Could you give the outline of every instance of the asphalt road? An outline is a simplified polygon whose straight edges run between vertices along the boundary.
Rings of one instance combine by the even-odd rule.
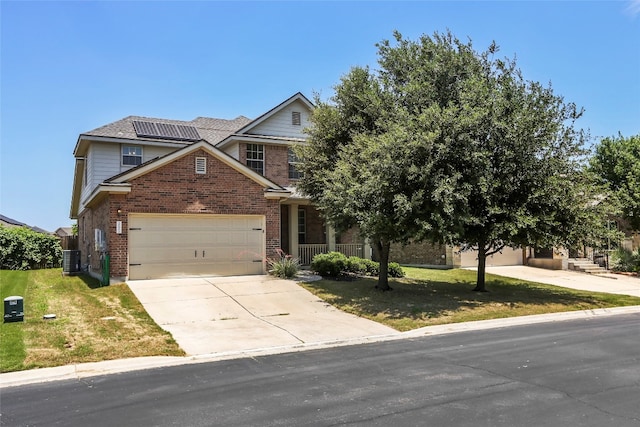
[[[640,315],[634,314],[530,325],[277,355],[188,365],[104,376],[0,389],[0,424],[4,426],[292,426],[320,425],[391,426],[640,426]]]

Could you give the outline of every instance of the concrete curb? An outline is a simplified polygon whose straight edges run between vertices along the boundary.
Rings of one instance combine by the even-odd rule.
[[[170,357],[156,356],[87,363],[57,367],[37,369],[0,374],[0,389],[23,385],[73,379],[78,380],[95,376],[182,365],[269,355],[371,343],[463,332],[484,330],[541,323],[629,314],[640,314],[640,306],[629,306],[538,315],[431,326],[401,333],[305,343],[283,346],[258,348],[239,351],[215,353],[183,357]]]

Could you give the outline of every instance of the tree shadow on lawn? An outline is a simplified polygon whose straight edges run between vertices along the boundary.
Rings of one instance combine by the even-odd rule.
[[[467,280],[458,278],[445,281],[407,278],[390,280],[392,292],[382,292],[375,289],[377,278],[361,278],[350,281],[325,280],[309,283],[308,288],[325,300],[343,310],[364,317],[381,322],[400,330],[407,330],[429,325],[547,313],[615,306],[615,295],[589,293],[541,284],[487,275],[487,293],[472,292],[476,278]]]

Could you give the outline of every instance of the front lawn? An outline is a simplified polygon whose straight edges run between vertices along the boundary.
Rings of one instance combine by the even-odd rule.
[[[393,291],[381,292],[374,288],[377,282],[376,278],[359,278],[355,280],[325,280],[301,284],[308,290],[339,309],[389,326],[401,332],[432,325],[578,310],[623,306],[640,305],[640,298],[629,296],[581,291],[487,274],[486,283],[489,292],[483,293],[470,291],[475,286],[476,272],[461,269],[441,270],[403,267],[406,273],[406,278],[389,280]]]
[[[0,296],[3,300],[9,296],[16,295],[24,297],[24,322],[2,323],[0,327],[0,372],[133,357],[162,355],[181,356],[185,354],[170,335],[155,324],[125,283],[101,288],[98,281],[84,276],[62,276],[62,269],[48,269],[44,270],[18,271],[0,270]],[[56,320],[43,320],[44,314],[56,314]]]

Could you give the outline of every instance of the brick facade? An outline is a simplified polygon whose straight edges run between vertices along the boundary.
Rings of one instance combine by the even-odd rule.
[[[389,261],[407,265],[426,265],[443,266],[447,265],[447,247],[444,245],[425,242],[419,243],[411,243],[403,247],[401,244],[393,243],[390,248]],[[374,258],[378,260],[377,254],[374,247]]]
[[[295,184],[295,180],[289,179],[288,160],[288,147],[281,145],[263,145],[264,149],[264,176],[275,183],[281,186],[289,186]],[[239,143],[239,162],[246,165],[246,159],[247,143]]]
[[[85,221],[88,240],[93,241],[93,228],[100,228],[106,231],[108,248],[111,259],[110,276],[123,278],[128,276],[128,217],[129,213],[191,214],[262,215],[266,216],[266,256],[271,258],[280,247],[280,205],[278,200],[265,199],[262,186],[219,160],[203,150],[197,150],[168,164],[130,181],[132,191],[125,195],[110,195],[94,208],[85,210],[80,220]],[[195,157],[205,157],[207,161],[206,174],[195,174]],[[116,234],[116,221],[122,221],[122,234]],[[99,267],[99,260],[97,266],[93,255],[90,262],[93,268]],[[81,244],[85,240],[81,235]]]
[[[94,230],[98,229],[105,231],[105,236],[108,246],[111,240],[107,232],[110,223],[109,220],[110,202],[109,198],[104,198],[91,209],[86,209],[78,219],[78,232],[79,236],[78,243],[78,247],[81,257],[81,266],[89,271],[98,274],[102,275],[102,257],[103,253],[95,248],[95,234]]]
[[[336,237],[336,243],[345,244],[356,244],[363,243],[364,239],[360,236],[358,227],[353,227],[348,230],[339,233]]]

